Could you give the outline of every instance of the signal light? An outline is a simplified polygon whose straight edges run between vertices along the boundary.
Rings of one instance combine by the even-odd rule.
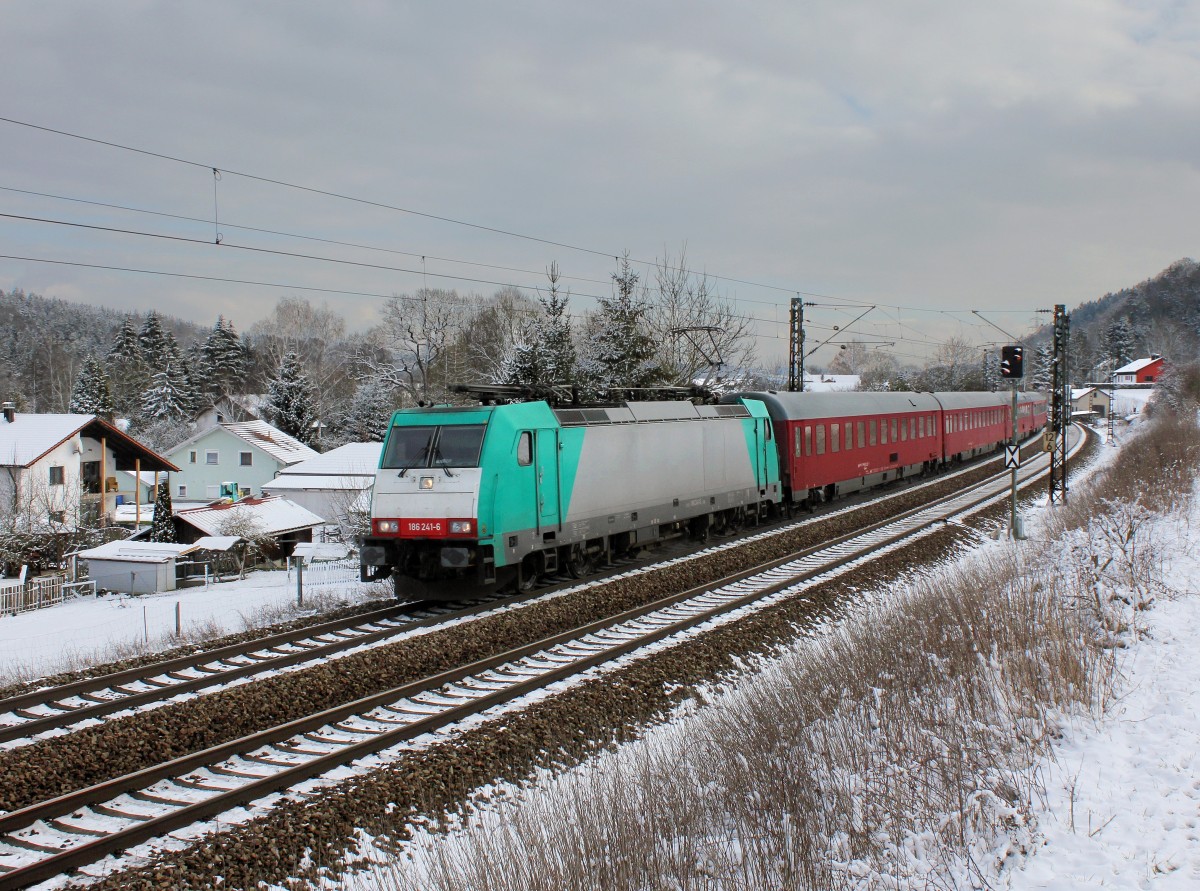
[[[1008,345],[1001,347],[1000,373],[1003,378],[1013,379],[1023,377],[1023,358],[1024,350],[1022,346]]]

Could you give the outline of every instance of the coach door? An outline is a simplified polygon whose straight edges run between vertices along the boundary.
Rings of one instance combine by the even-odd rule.
[[[536,470],[536,489],[538,524],[539,531],[543,533],[561,528],[561,520],[559,508],[559,433],[557,429],[536,430],[535,466]]]

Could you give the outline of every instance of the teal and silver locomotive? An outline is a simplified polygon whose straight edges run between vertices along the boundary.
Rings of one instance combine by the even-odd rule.
[[[599,563],[665,539],[686,534],[698,537],[767,518],[781,501],[780,471],[771,422],[763,402],[749,398],[722,405],[695,405],[689,402],[632,402],[613,407],[553,408],[545,402],[403,409],[392,416],[373,490],[370,531],[360,549],[363,580],[394,578],[398,598],[454,598],[504,587],[530,587],[541,577],[554,574],[586,575]]]

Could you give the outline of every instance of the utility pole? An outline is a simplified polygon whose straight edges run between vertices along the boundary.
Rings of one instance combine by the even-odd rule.
[[[804,324],[803,313],[804,301],[798,296],[791,300],[790,311],[789,338],[789,367],[787,388],[788,392],[800,392],[804,390]]]

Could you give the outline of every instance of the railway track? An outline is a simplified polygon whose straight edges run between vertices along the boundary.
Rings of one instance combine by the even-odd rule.
[[[553,684],[635,655],[669,638],[679,641],[699,628],[732,621],[749,609],[758,609],[890,549],[900,547],[955,519],[1005,499],[1009,490],[1007,473],[967,492],[951,495],[822,545],[531,644],[151,768],[0,816],[0,890],[25,887],[249,804],[269,808],[271,796],[388,748],[415,745],[423,734],[448,731],[473,715],[509,704]],[[1022,486],[1045,474],[1044,458],[1022,467]]]
[[[154,708],[188,694],[195,694],[286,670],[294,670],[374,645],[383,645],[399,636],[446,622],[452,618],[465,618],[488,611],[500,603],[511,605],[529,601],[562,588],[581,585],[578,580],[550,579],[532,592],[500,599],[489,597],[464,605],[429,602],[391,606],[355,617],[322,623],[253,640],[0,699],[0,750],[25,745],[50,735],[60,735],[112,716]],[[662,563],[694,555],[696,547],[679,547],[677,543],[663,548],[654,556]],[[967,468],[871,501],[881,502],[952,478],[975,468]],[[718,546],[722,547],[796,526],[797,522],[783,522]],[[620,560],[606,573],[599,574],[581,584],[596,584],[611,574],[627,571],[637,560]],[[821,512],[820,517],[830,517],[860,509],[863,498]]]

